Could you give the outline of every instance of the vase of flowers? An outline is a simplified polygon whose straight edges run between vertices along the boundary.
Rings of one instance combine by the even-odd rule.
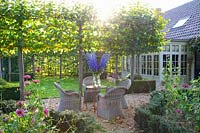
[[[100,77],[104,70],[110,57],[110,54],[106,53],[102,55],[101,60],[98,62],[96,55],[96,53],[94,52],[92,53],[86,53],[86,60],[89,68],[92,72],[93,76],[93,85],[96,87],[100,87],[101,85]]]

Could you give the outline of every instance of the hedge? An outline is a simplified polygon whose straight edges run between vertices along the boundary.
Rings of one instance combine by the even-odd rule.
[[[128,92],[129,93],[145,93],[150,92],[156,89],[156,81],[154,80],[134,80],[132,83],[132,84]]]
[[[51,125],[54,126],[55,126],[59,133],[67,132],[80,133],[95,133],[97,131],[103,131],[102,127],[98,124],[96,122],[94,118],[88,114],[80,112],[76,112],[71,110],[67,110],[60,112],[55,111],[51,110],[49,119],[52,120]],[[48,123],[48,118],[46,120]]]
[[[8,100],[12,99],[15,100],[19,100],[20,98],[19,84],[13,83],[8,83],[5,85],[0,85],[0,99],[4,100]]]

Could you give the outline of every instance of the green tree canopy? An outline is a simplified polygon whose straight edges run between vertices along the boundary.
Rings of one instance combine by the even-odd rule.
[[[134,58],[133,58],[135,54],[140,54],[159,51],[161,48],[161,46],[165,44],[165,40],[164,37],[165,33],[161,31],[164,29],[166,22],[163,18],[158,12],[151,9],[146,8],[146,7],[139,4],[134,5],[127,8],[122,8],[111,21],[108,39],[110,39],[108,49],[109,47],[111,51],[115,51],[115,53],[118,53],[122,55],[132,55],[131,66],[132,66],[131,70],[131,74],[133,77],[133,66]]]

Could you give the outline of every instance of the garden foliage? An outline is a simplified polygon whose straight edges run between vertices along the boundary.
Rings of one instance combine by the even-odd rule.
[[[101,131],[102,129],[96,122],[93,116],[92,118],[89,114],[78,112],[66,110],[67,111],[60,112],[54,111],[50,111],[50,119],[52,119],[52,126],[56,125],[56,130],[59,132],[66,132],[83,133],[93,133],[98,130]]]
[[[169,70],[164,71],[165,78],[165,89],[159,91],[155,91],[151,93],[151,97],[150,102],[147,106],[139,108],[136,111],[136,116],[135,118],[141,128],[145,130],[145,132],[152,132],[156,133],[160,132],[169,133],[177,133],[200,132],[200,81],[199,83],[200,78],[191,82],[191,85],[187,84],[180,84],[180,82],[179,75],[175,76],[172,79],[170,72],[170,67]]]

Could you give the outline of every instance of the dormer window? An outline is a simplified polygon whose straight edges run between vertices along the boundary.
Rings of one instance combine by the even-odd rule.
[[[190,17],[186,17],[181,19],[173,26],[173,28],[177,28],[178,27],[183,26]]]

